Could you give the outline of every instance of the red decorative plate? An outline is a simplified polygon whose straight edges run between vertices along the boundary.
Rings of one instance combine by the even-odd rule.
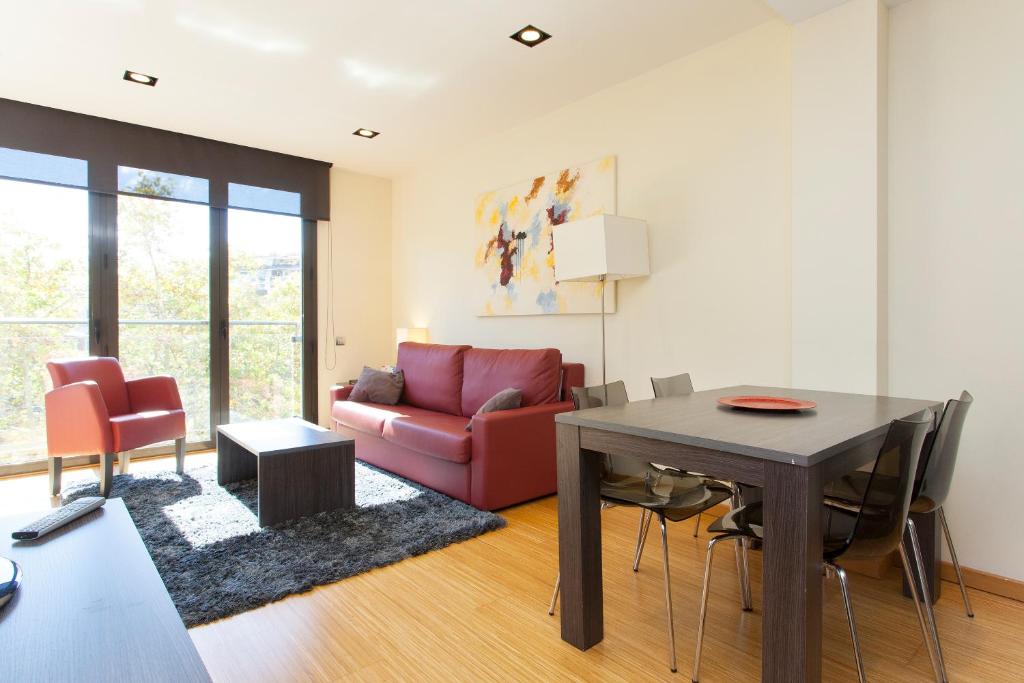
[[[816,402],[783,397],[761,396],[730,396],[719,398],[718,403],[731,407],[765,411],[790,411],[812,409],[816,407]]]

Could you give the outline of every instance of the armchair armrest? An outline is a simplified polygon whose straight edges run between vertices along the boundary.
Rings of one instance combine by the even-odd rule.
[[[557,488],[556,463],[555,414],[574,410],[571,401],[554,403],[476,415],[472,416],[472,466],[471,499],[474,506],[483,509],[495,509],[555,492]]]
[[[113,441],[108,412],[98,386],[95,381],[83,381],[62,386],[46,393],[45,402],[48,454],[52,456],[90,455],[113,452]]]
[[[173,377],[162,375],[130,380],[126,381],[127,390],[132,411],[136,413],[154,410],[182,410],[182,403],[176,382]]]
[[[334,385],[329,388],[330,403],[332,406],[334,402],[338,401],[347,400],[355,385]]]

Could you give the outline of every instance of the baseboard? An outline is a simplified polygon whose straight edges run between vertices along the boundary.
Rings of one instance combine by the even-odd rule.
[[[1018,601],[1024,602],[1024,581],[1017,580],[971,568],[962,566],[961,568],[965,584],[971,588]],[[956,584],[957,580],[954,568],[950,562],[942,561],[940,571],[942,579]]]

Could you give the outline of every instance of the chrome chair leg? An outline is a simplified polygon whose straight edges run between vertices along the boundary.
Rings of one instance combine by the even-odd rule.
[[[904,574],[914,603],[926,648],[937,680],[941,683],[941,673],[935,659],[931,635],[923,611],[916,575],[913,570],[905,544],[902,540],[899,546],[899,552]]]
[[[866,683],[866,678],[862,655],[861,647],[856,626],[852,603],[849,590],[847,574],[844,569],[836,565],[827,564],[826,567],[838,578],[842,594],[855,655],[859,683]]]
[[[641,508],[641,516],[633,566],[633,571],[638,573],[640,559],[641,559],[650,525],[653,517],[653,513],[644,508]]]
[[[737,542],[735,548],[735,557],[737,565],[741,606],[741,609],[746,612],[752,611],[752,604],[751,589],[749,577],[749,571],[747,545],[747,539],[742,537],[737,537]]]
[[[677,670],[674,631],[673,613],[671,592],[669,562],[666,519],[663,515],[659,515],[663,553],[663,563],[666,601],[668,620],[668,631],[670,660],[670,669],[674,674]]]
[[[548,614],[553,616],[555,610],[560,591],[560,572],[556,577],[556,581],[554,587],[549,606]]]
[[[921,595],[923,599],[923,607],[935,648],[936,661],[941,682],[947,683],[948,679],[935,619],[928,582],[924,572],[924,563],[915,523],[908,517],[907,526],[910,532],[911,543],[913,548],[916,567],[920,581]]]
[[[965,608],[968,618],[974,618],[974,613],[970,603],[962,573],[955,549],[945,516],[943,507],[940,506],[936,511],[942,526],[954,569],[956,574]]]
[[[693,535],[694,538],[697,538],[699,533],[701,517],[703,512],[698,512],[696,519]]]
[[[697,643],[691,680],[695,683],[699,682],[699,672],[708,602],[711,570],[714,549],[717,544],[723,540],[737,538],[730,536],[716,536],[709,541],[707,551],[701,601],[701,607],[698,622]]]

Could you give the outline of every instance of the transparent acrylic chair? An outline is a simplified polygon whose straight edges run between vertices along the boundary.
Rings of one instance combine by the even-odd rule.
[[[641,508],[641,516],[634,566],[639,560],[646,529],[654,515],[658,517],[661,531],[665,591],[668,620],[669,658],[670,670],[676,671],[676,660],[666,521],[683,521],[730,498],[731,490],[712,480],[671,469],[660,469],[645,461],[612,454],[604,454],[601,482],[602,506],[628,506]],[[603,406],[623,405],[628,402],[624,383],[619,381],[606,385],[573,389],[573,398],[576,410]],[[556,581],[548,613],[553,615],[560,588],[560,574]]]
[[[893,421],[865,486],[865,494],[859,505],[850,506],[827,504],[822,507],[823,523],[823,566],[825,574],[839,579],[854,649],[859,680],[865,682],[865,673],[846,573],[838,563],[842,560],[878,559],[898,550],[911,588],[918,617],[937,679],[943,680],[933,648],[935,628],[926,581],[919,588],[903,538],[905,528],[914,529],[908,517],[915,477],[922,447],[933,417],[927,410],[905,419]],[[721,541],[746,538],[763,540],[763,507],[757,502],[734,510],[713,523],[708,530],[717,534],[708,545],[692,681],[698,681],[714,548]],[[923,564],[917,537],[911,532],[914,565],[919,569]],[[892,477],[875,477],[878,472],[892,472]],[[920,596],[924,594],[923,610]]]

